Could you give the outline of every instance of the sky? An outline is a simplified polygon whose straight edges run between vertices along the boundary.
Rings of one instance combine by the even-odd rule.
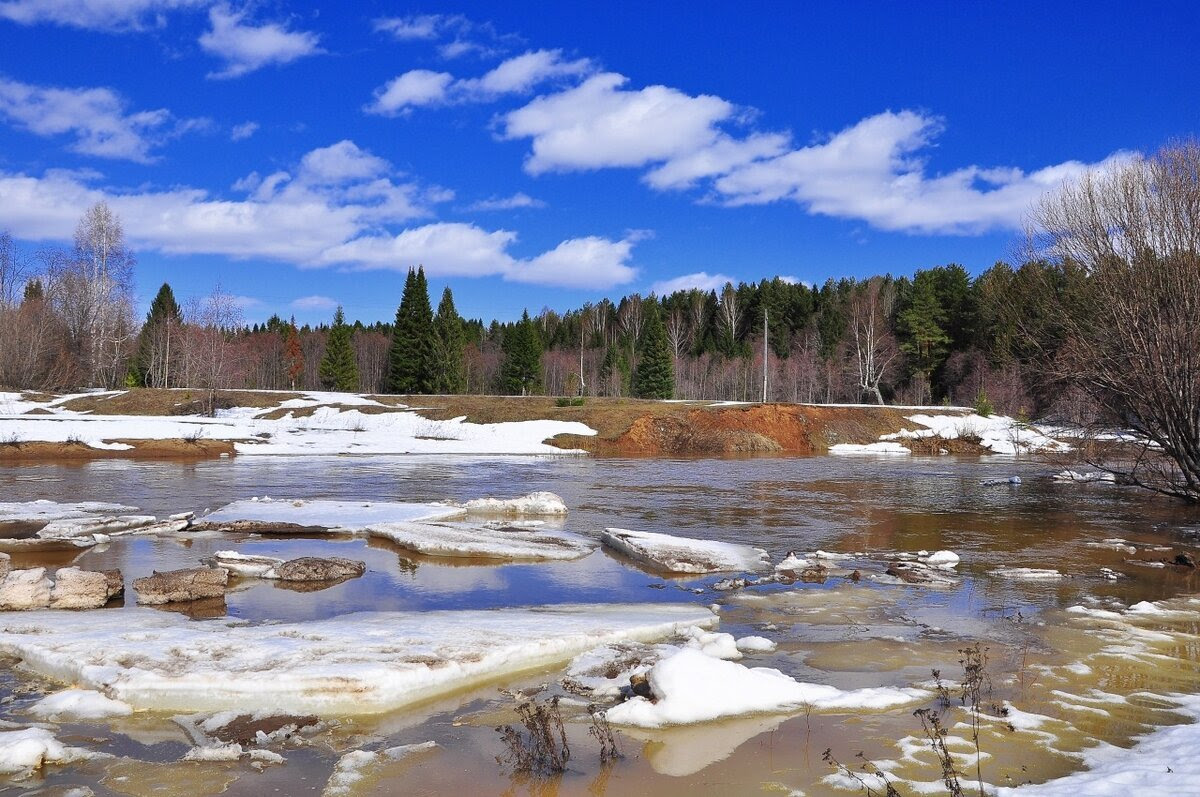
[[[103,198],[118,214],[137,257],[137,298],[141,313],[164,280],[181,300],[219,288],[238,297],[248,322],[293,315],[301,324],[329,320],[338,304],[365,323],[393,317],[408,267],[423,264],[434,296],[449,284],[463,316],[507,320],[548,306],[560,311],[602,298],[776,277],[812,283],[959,263],[975,274],[1014,254],[1028,210],[1061,181],[1197,133],[1200,119],[1200,63],[1194,58],[1200,3],[739,2],[647,3],[312,3],[193,0],[0,0],[0,222],[28,256],[41,246],[69,244],[82,211]]]

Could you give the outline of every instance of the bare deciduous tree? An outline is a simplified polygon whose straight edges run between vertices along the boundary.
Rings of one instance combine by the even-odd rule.
[[[206,391],[205,410],[209,415],[215,411],[216,390],[233,386],[232,370],[229,366],[233,348],[233,337],[243,321],[242,309],[235,298],[217,286],[206,298],[191,300],[185,313],[185,319],[190,328],[187,338],[187,353],[189,385]]]
[[[850,301],[850,326],[855,347],[858,382],[860,394],[870,396],[880,405],[884,403],[879,384],[889,373],[899,354],[899,350],[889,322],[894,306],[896,296],[894,284],[879,277],[874,277],[857,287]]]
[[[1193,502],[1200,501],[1200,143],[1193,140],[1164,148],[1152,157],[1131,159],[1068,182],[1036,208],[1029,240],[1034,253],[1048,262],[1046,296],[1062,326],[1062,344],[1052,361],[1055,376],[1087,393],[1108,415],[1106,422],[1116,421],[1134,431],[1144,443],[1134,455],[1103,463],[1132,483]]]

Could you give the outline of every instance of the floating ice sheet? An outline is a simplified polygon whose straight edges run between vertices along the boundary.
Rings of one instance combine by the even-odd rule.
[[[188,711],[254,710],[338,716],[383,712],[520,671],[565,662],[588,649],[624,640],[648,642],[670,638],[694,626],[711,627],[717,619],[708,609],[688,605],[609,604],[553,606],[502,610],[356,613],[316,622],[251,624],[232,618],[195,622],[175,614],[146,609],[86,613],[30,612],[4,618],[0,630],[0,653],[19,657],[25,666],[44,677],[100,691],[137,709]]]
[[[615,528],[608,528],[601,535],[602,543],[642,563],[665,572],[701,574],[705,573],[761,570],[768,564],[767,554],[762,549],[738,544]]]

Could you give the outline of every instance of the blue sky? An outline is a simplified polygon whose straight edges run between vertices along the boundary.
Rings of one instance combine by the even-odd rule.
[[[1011,254],[1026,208],[1065,177],[1197,131],[1200,85],[1194,39],[1200,20],[1195,4],[746,3],[229,3],[206,0],[0,0],[0,222],[28,251],[68,239],[83,208],[103,197],[119,212],[138,255],[138,295],[143,308],[164,279],[183,297],[207,293],[216,284],[243,299],[248,321],[278,313],[305,322],[330,318],[335,302],[363,321],[391,318],[409,265],[424,263],[434,292],[449,283],[464,316],[507,319],[548,305],[560,309],[630,292],[776,276],[812,281],[959,262],[976,272]]]

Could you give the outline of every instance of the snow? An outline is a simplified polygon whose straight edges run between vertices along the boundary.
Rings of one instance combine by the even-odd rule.
[[[552,516],[563,516],[569,513],[565,503],[560,496],[550,492],[539,491],[514,499],[505,499],[487,498],[471,500],[460,506],[470,514],[485,515]]]
[[[355,793],[360,782],[370,776],[372,770],[386,763],[401,761],[413,755],[437,749],[438,745],[431,741],[425,743],[393,747],[378,751],[355,750],[345,754],[338,761],[322,793],[322,797],[341,797]]]
[[[883,441],[905,439],[938,438],[945,439],[978,438],[980,445],[998,454],[1012,455],[1030,451],[1069,451],[1069,446],[1052,438],[1037,426],[1021,423],[1009,417],[1000,415],[982,416],[972,412],[964,414],[918,414],[907,417],[909,421],[924,428],[913,430],[902,430],[896,433],[883,435],[879,438]]]
[[[813,566],[811,560],[805,558],[793,552],[789,552],[785,558],[775,565],[775,572],[786,571],[801,571],[809,568]]]
[[[657,703],[637,696],[608,710],[606,716],[613,725],[651,728],[707,722],[723,718],[757,714],[778,714],[795,712],[809,706],[818,710],[881,710],[918,701],[930,695],[924,689],[877,687],[846,691],[827,685],[799,682],[777,670],[768,668],[748,668],[738,663],[714,658],[694,649],[685,648],[659,661],[649,671],[649,684]]]
[[[535,528],[469,524],[465,523],[390,523],[371,526],[365,532],[371,536],[386,539],[402,547],[425,555],[447,557],[470,557],[511,560],[571,560],[583,557],[595,550],[595,544],[586,538],[560,531],[542,531]]]
[[[111,699],[97,691],[73,688],[50,694],[30,707],[28,712],[33,716],[54,721],[65,719],[94,719],[130,715],[134,709],[126,703]]]
[[[1128,750],[1106,745],[1087,751],[1083,754],[1087,769],[1042,784],[1000,788],[997,793],[1006,797],[1124,797],[1131,794],[1193,794],[1200,791],[1200,758],[1195,755],[1200,740],[1200,696],[1172,696],[1189,723],[1157,729],[1139,739],[1135,746]]]
[[[102,757],[102,754],[94,753],[81,748],[68,747],[59,742],[50,731],[40,728],[30,728],[21,730],[0,731],[0,774],[17,779],[27,778],[47,764],[67,764],[82,760]]]
[[[736,646],[738,650],[743,653],[765,653],[774,652],[777,648],[777,644],[773,641],[761,636],[752,636],[754,635],[740,638],[736,640]]]
[[[654,568],[674,573],[705,573],[760,570],[768,565],[768,558],[765,550],[745,545],[608,527],[601,535],[602,543],[636,560]]]
[[[1055,481],[1064,481],[1090,483],[1090,482],[1115,483],[1116,479],[1115,474],[1108,472],[1097,471],[1081,472],[1070,470],[1064,470],[1052,476]]]
[[[558,664],[594,647],[626,640],[650,642],[673,637],[693,627],[710,628],[717,619],[708,609],[678,604],[556,605],[521,609],[355,613],[315,622],[249,624],[234,617],[195,622],[180,615],[141,608],[81,614],[43,611],[4,617],[0,632],[0,653],[21,658],[23,667],[50,679],[104,692],[137,710],[188,711],[258,710],[324,716],[349,716],[384,712],[521,671]]]
[[[950,569],[958,565],[960,561],[960,557],[954,552],[946,550],[942,550],[923,556],[918,553],[918,559],[925,564],[934,567],[938,567],[944,569]]]
[[[275,578],[275,568],[284,563],[285,559],[266,556],[254,555],[246,555],[230,550],[216,551],[212,558],[215,566],[226,569],[233,575],[256,578]]]
[[[857,454],[880,455],[907,455],[911,454],[910,450],[899,443],[889,442],[878,442],[867,444],[856,444],[844,443],[831,446],[829,450],[830,454],[851,455]]]
[[[538,420],[484,424],[469,423],[463,417],[442,421],[427,419],[407,407],[385,412],[364,412],[355,407],[382,407],[376,399],[350,394],[310,392],[298,399],[281,400],[268,408],[234,408],[218,412],[217,417],[181,416],[131,416],[79,413],[59,407],[78,395],[65,396],[50,402],[34,402],[10,393],[0,406],[0,439],[13,439],[23,443],[78,441],[96,449],[127,449],[131,446],[114,440],[232,440],[238,455],[439,454],[507,455],[580,453],[557,448],[542,442],[561,434],[591,436],[597,433],[583,423],[551,420]],[[36,408],[52,408],[52,415],[28,415]],[[281,418],[265,418],[281,409],[290,410]],[[297,418],[291,409],[310,413]]]

